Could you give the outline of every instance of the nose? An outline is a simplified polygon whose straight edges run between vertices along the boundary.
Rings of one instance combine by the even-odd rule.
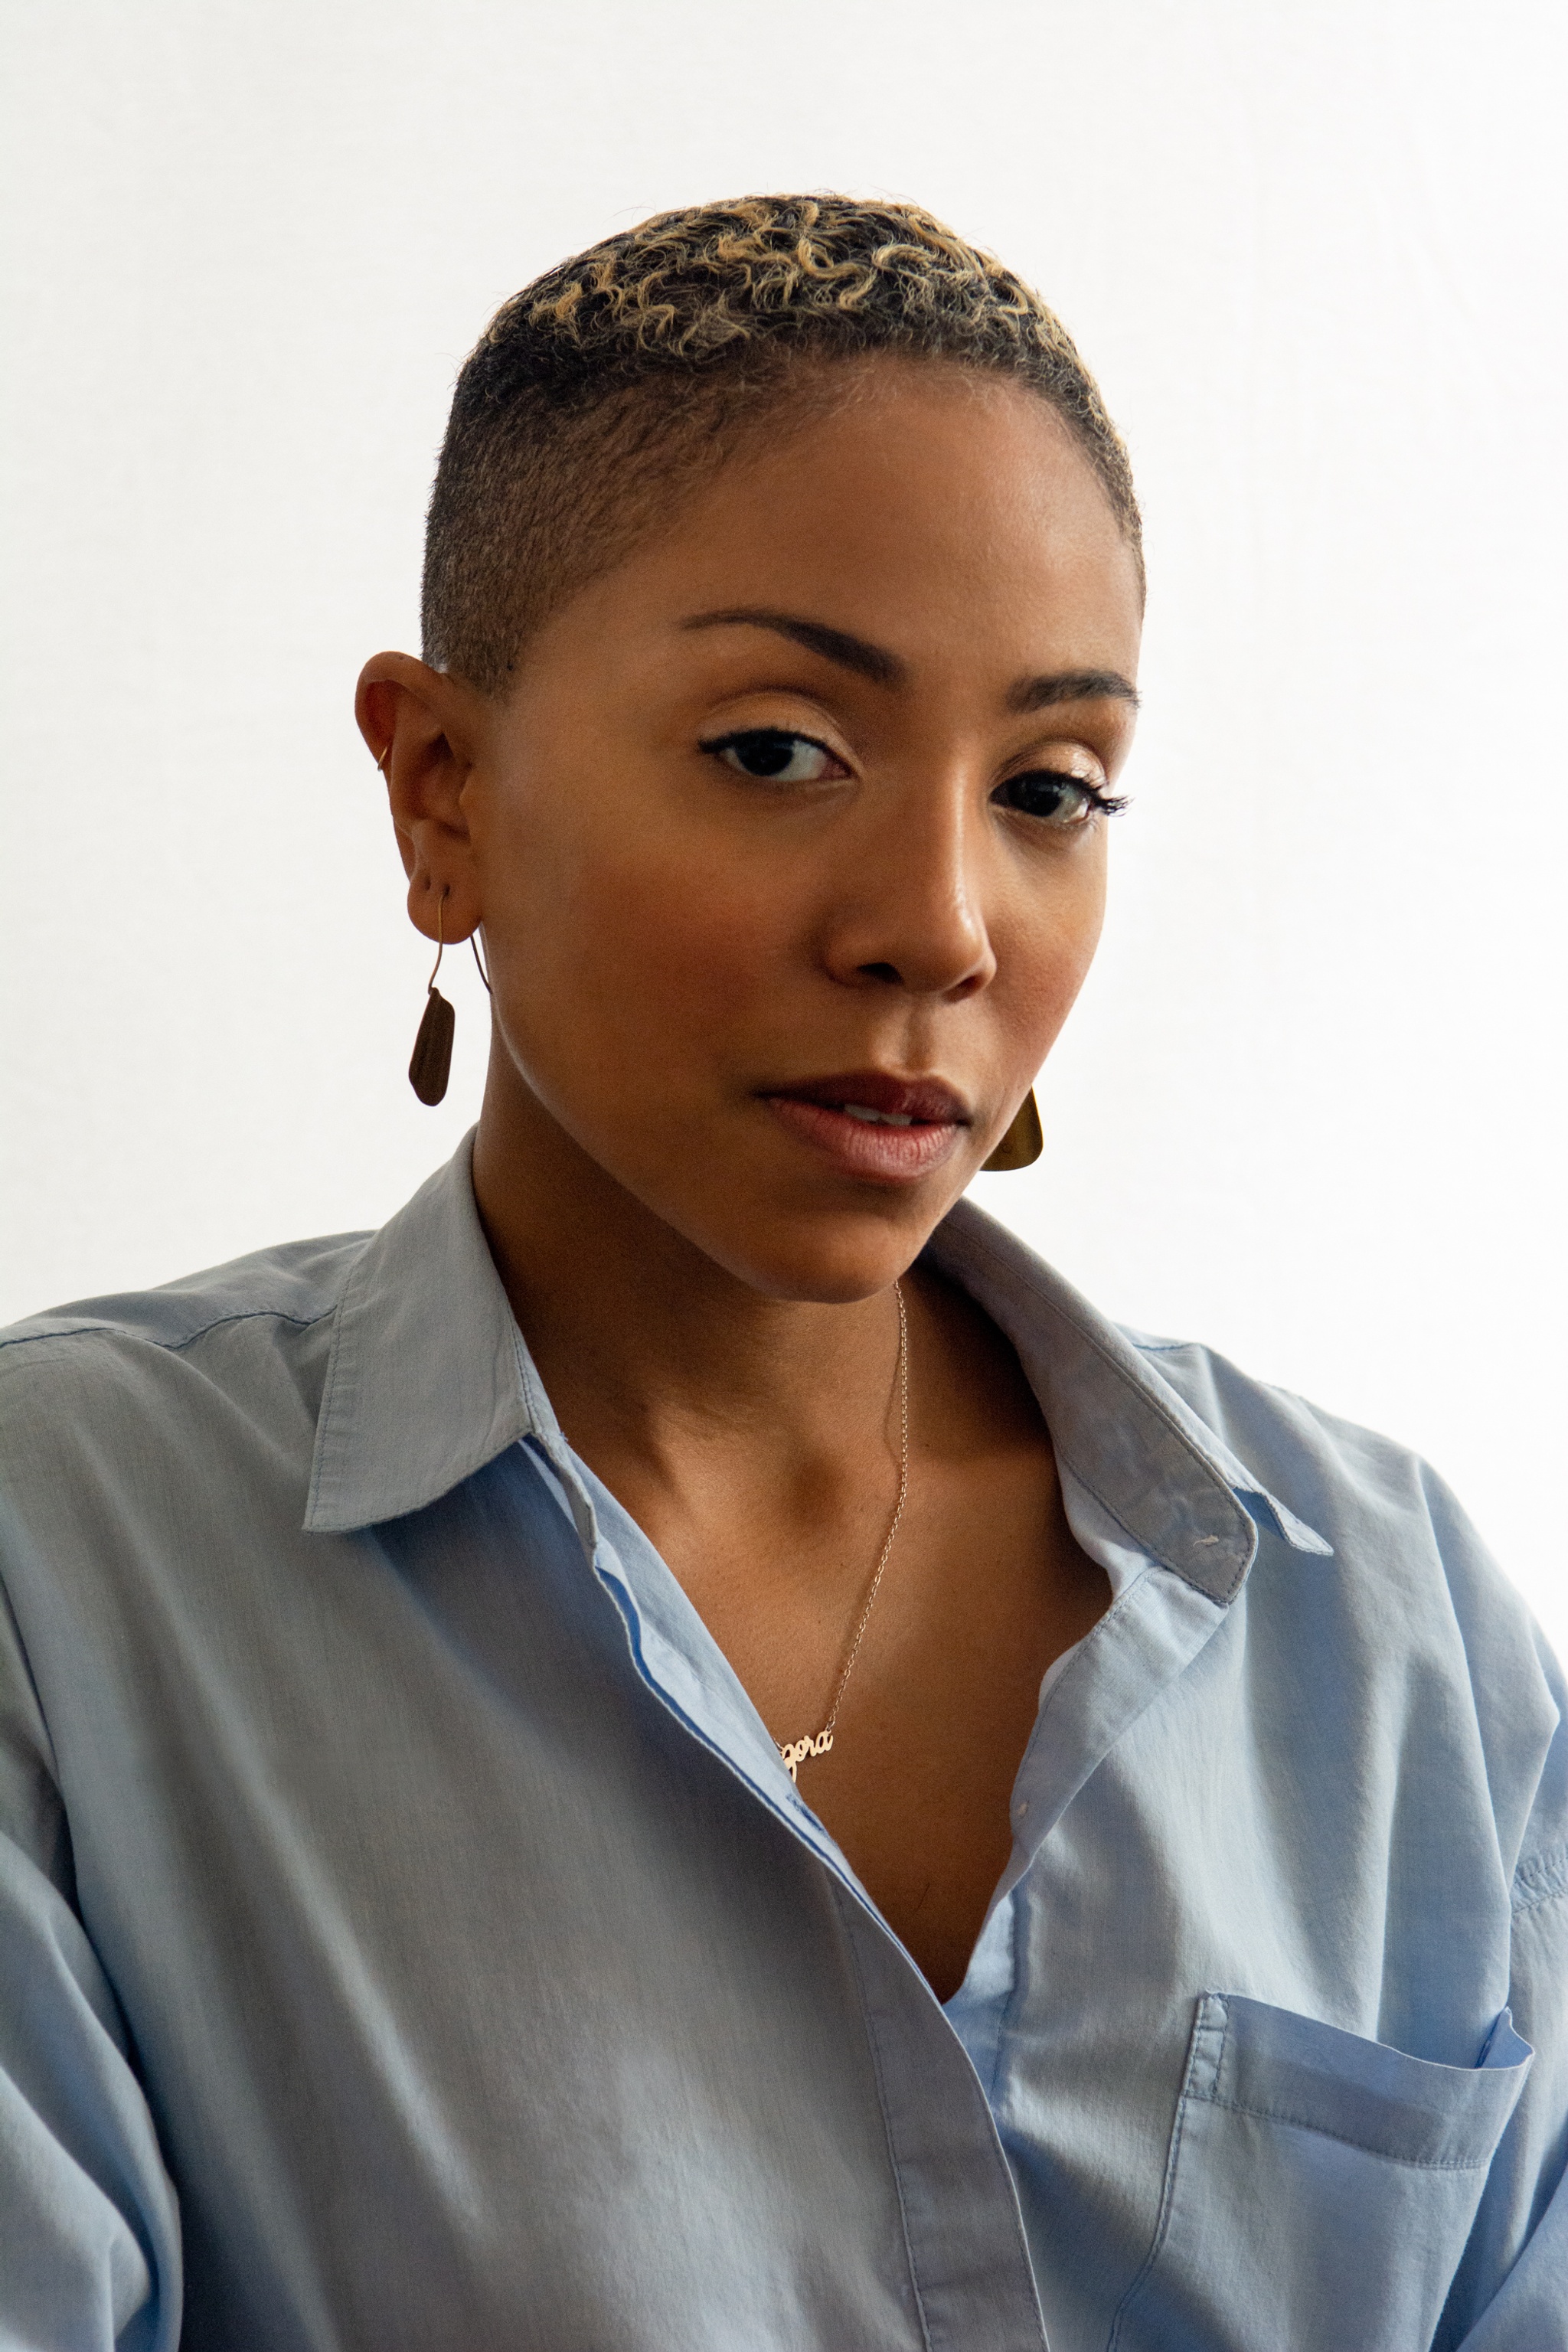
[[[853,840],[838,843],[834,899],[823,944],[823,961],[834,979],[845,985],[897,987],[919,995],[956,1003],[983,990],[995,975],[996,962],[984,914],[983,822],[970,810],[961,779],[928,788],[892,795],[866,809]]]

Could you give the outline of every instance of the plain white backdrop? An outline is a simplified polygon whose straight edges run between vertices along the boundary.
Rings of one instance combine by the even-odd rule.
[[[980,1196],[1117,1316],[1219,1345],[1256,1371],[1421,1446],[1448,1476],[1561,1644],[1568,1643],[1563,1514],[1564,761],[1557,699],[1564,615],[1561,138],[1568,20],[1554,0],[847,0],[810,15],[736,0],[500,5],[490,0],[6,0],[2,289],[8,343],[3,574],[5,1120],[0,1186],[0,1318],[71,1297],[154,1282],[282,1237],[378,1223],[451,1149],[478,1107],[484,1000],[458,965],[459,1046],[447,1105],[421,1110],[404,1077],[428,964],[349,700],[360,660],[382,645],[414,647],[423,504],[457,365],[497,302],[559,256],[670,204],[764,188],[832,186],[917,197],[1036,279],[1078,337],[1131,444],[1147,517],[1151,583],[1142,719],[1101,962],[1040,1087],[1048,1153],[1027,1175],[980,1180]]]

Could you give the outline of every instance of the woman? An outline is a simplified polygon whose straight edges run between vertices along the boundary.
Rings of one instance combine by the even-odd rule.
[[[4,1369],[5,1829],[0,2339],[26,2346],[583,2352],[1212,2347],[1542,2352],[1568,2342],[1568,1779],[1554,1667],[1447,1496],[1420,1464],[1191,1348],[1125,1336],[961,1196],[978,1167],[1020,1165],[1040,1148],[1031,1088],[1095,950],[1110,823],[1132,732],[1142,572],[1127,459],[1068,337],[1021,283],[913,208],[780,197],[668,215],[563,265],[504,307],[462,373],[430,511],[423,659],[383,655],[361,677],[359,722],[385,778],[415,921],[441,955],[482,933],[494,1011],[490,1074],[472,1142],[380,1234],[286,1246],[150,1295],[69,1307],[10,1334]],[[451,1024],[434,979],[412,1076],[438,1097]]]

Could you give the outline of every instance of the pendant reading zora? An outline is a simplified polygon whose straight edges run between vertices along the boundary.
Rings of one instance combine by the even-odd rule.
[[[778,1743],[780,1754],[793,1781],[797,1781],[798,1765],[810,1757],[825,1754],[832,1749],[833,1735],[829,1728],[813,1738],[808,1737],[791,1744]]]

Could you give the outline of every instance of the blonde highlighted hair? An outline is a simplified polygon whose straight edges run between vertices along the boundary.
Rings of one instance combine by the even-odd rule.
[[[527,637],[555,607],[653,527],[699,477],[747,446],[757,427],[807,418],[842,394],[844,362],[886,355],[943,362],[1016,379],[1047,401],[1076,436],[1135,553],[1140,553],[1140,520],[1126,450],[1067,331],[1026,282],[919,207],[830,194],[754,196],[659,215],[558,265],[502,305],[459,374],[429,509],[423,600],[425,658],[489,692],[504,691]]]

